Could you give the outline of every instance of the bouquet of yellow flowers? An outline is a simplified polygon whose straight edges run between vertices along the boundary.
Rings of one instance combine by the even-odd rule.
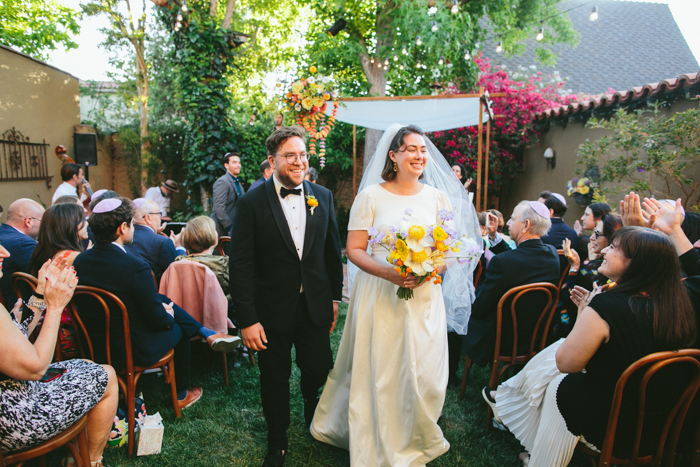
[[[398,227],[391,226],[388,232],[382,232],[373,227],[368,230],[370,245],[380,245],[386,248],[389,253],[387,260],[404,278],[411,274],[420,278],[419,285],[424,281],[433,282],[438,285],[442,283],[442,278],[438,275],[437,268],[445,264],[445,257],[449,252],[458,253],[460,243],[457,239],[457,232],[449,227],[448,222],[454,219],[453,212],[446,210],[440,210],[438,214],[438,222],[433,225],[416,224],[410,221],[412,210],[407,208],[403,220]],[[407,300],[414,297],[414,291],[400,286],[397,292],[398,297]],[[457,259],[461,262],[467,260]]]
[[[579,205],[586,206],[591,203],[596,189],[598,185],[595,181],[587,177],[578,178],[574,177],[573,179],[567,182],[567,195],[574,198]]]
[[[336,91],[332,89],[330,77],[314,76],[317,70],[315,66],[310,66],[309,71],[311,76],[293,81],[283,98],[286,107],[295,116],[296,124],[305,128],[310,137],[309,155],[316,155],[316,142],[319,141],[319,158],[321,167],[325,167],[325,140],[335,123],[338,104]],[[329,103],[334,106],[332,116],[328,117],[325,113]]]

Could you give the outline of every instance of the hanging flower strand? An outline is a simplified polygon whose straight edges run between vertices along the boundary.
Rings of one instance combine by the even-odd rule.
[[[338,105],[336,91],[331,89],[331,78],[320,76],[314,77],[317,70],[315,66],[310,66],[309,71],[311,76],[294,81],[283,97],[285,106],[295,118],[296,124],[305,128],[310,137],[309,152],[310,156],[316,155],[316,143],[318,142],[319,149],[318,154],[321,168],[325,167],[325,155],[326,151],[325,140],[335,123]],[[325,114],[329,101],[334,107],[330,117]]]

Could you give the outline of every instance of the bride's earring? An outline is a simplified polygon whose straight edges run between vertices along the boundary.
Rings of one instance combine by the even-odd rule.
[[[393,171],[396,172],[397,172],[397,166],[396,162],[394,162],[393,167]]]

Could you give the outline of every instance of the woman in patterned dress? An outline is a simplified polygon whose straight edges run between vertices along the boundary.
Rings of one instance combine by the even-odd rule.
[[[68,269],[66,258],[59,256],[52,261],[47,261],[39,271],[37,291],[23,307],[20,299],[9,313],[0,305],[0,448],[5,454],[33,447],[57,435],[71,426],[84,415],[88,415],[87,429],[89,454],[91,466],[102,467],[102,455],[117,408],[118,390],[116,375],[112,367],[75,359],[51,364],[56,342],[61,314],[71,298],[78,280],[72,267]],[[35,343],[31,344],[27,338],[36,324],[34,317],[45,311],[43,324]],[[10,255],[0,244],[0,278],[2,274],[2,261]],[[28,317],[21,321],[23,308]]]

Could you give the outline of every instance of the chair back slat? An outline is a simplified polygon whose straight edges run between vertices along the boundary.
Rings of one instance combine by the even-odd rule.
[[[566,257],[563,250],[558,249],[557,252],[560,258],[560,268],[561,272],[560,279],[557,287],[561,290],[566,277],[567,277],[571,266]]]
[[[621,375],[616,385],[601,452],[599,465],[609,465],[623,463],[634,465],[641,463],[652,463],[660,466],[666,457],[664,464],[672,465],[681,428],[690,405],[700,386],[700,350],[694,349],[683,349],[685,350],[660,352],[646,356],[630,365]],[[689,378],[682,393],[668,412],[664,421],[658,444],[653,455],[638,457],[644,425],[644,417],[647,412],[647,389],[651,380],[662,369],[670,367],[672,365],[690,367],[685,373]],[[636,389],[638,399],[635,432],[629,459],[619,459],[613,456],[613,446],[625,389],[630,379],[638,374],[642,374]]]
[[[473,282],[475,289],[475,291],[478,287],[480,278],[483,272],[483,263],[481,258],[478,263],[476,268],[473,273]]]
[[[16,272],[12,274],[12,283],[13,289],[17,298],[23,299],[20,288],[22,284],[27,284],[34,293],[38,284],[38,279],[35,277],[29,274],[21,272]],[[14,304],[8,304],[11,309]]]

